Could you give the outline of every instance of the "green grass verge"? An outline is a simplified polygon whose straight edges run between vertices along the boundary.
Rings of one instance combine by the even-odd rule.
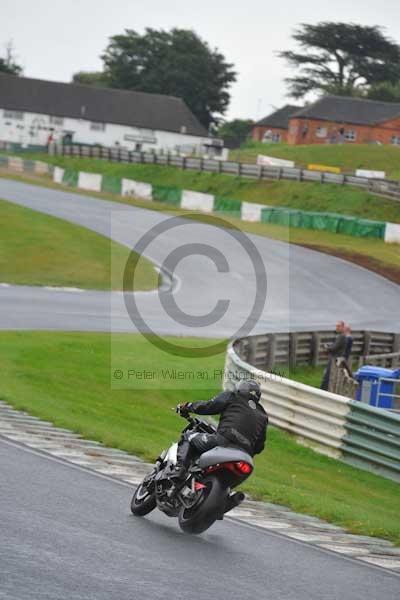
[[[2,282],[17,284],[34,285],[68,286],[90,289],[121,289],[121,276],[129,254],[129,249],[85,228],[68,222],[0,199],[0,278]],[[151,263],[145,259],[140,258],[135,276],[135,290],[147,290],[156,288],[158,283],[158,275]]]
[[[221,197],[276,206],[285,206],[297,209],[321,212],[327,211],[379,221],[400,222],[400,213],[399,202],[378,197],[363,190],[347,186],[302,182],[278,181],[259,181],[227,175],[208,173],[154,165],[116,163],[93,159],[52,156],[41,154],[29,153],[29,158],[46,161],[62,167],[78,171],[92,172],[117,177],[125,177],[162,186],[168,186],[213,194]]]
[[[31,332],[2,332],[0,336],[0,358],[2,366],[2,379],[0,397],[16,407],[110,445],[136,453],[149,460],[154,459],[162,448],[178,437],[182,423],[171,410],[178,402],[208,398],[217,389],[175,389],[159,391],[152,389],[110,389],[110,363],[126,365],[129,356],[136,369],[151,368],[160,362],[183,369],[223,368],[223,355],[203,360],[164,356],[140,336],[115,335],[117,355],[111,358],[108,334],[45,333]],[[271,427],[266,451],[256,459],[256,471],[245,487],[255,497],[288,505],[295,510],[311,514],[344,526],[356,533],[385,537],[400,544],[400,522],[398,512],[399,485],[393,482],[328,458],[300,445],[290,435]],[[197,344],[201,345],[207,341],[197,340]],[[190,345],[194,340],[185,340]]]
[[[287,373],[286,377],[295,381],[318,388],[320,387],[321,382],[323,374],[325,367],[323,366],[314,367],[308,366],[298,366],[290,369],[286,367],[282,370],[281,368],[276,368],[277,371]]]
[[[388,178],[400,179],[400,147],[385,145],[351,144],[335,145],[327,144],[303,145],[295,146],[284,144],[265,144],[258,142],[249,141],[239,149],[230,152],[230,159],[245,162],[256,162],[257,154],[262,154],[293,161],[299,166],[305,168],[309,164],[320,164],[328,166],[339,167],[344,171],[349,171],[353,172],[358,169],[376,170],[385,171]]]

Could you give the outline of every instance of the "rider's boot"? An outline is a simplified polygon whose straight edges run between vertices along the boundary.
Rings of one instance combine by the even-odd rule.
[[[190,444],[187,440],[183,440],[178,444],[177,457],[177,462],[174,471],[170,474],[170,478],[177,482],[184,480],[188,469],[191,463],[192,455],[192,449]]]

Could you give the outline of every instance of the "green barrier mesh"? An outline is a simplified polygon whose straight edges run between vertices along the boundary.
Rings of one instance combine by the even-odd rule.
[[[238,200],[230,199],[218,196],[214,197],[214,212],[222,212],[227,213],[231,216],[234,216],[240,218],[241,210],[241,206],[242,202]]]
[[[270,207],[266,207],[266,208],[261,209],[261,222],[264,223],[270,223],[271,221],[272,215],[274,211],[274,209]]]
[[[153,200],[157,201],[162,202],[176,206],[180,206],[182,193],[182,190],[177,188],[155,185],[153,185],[152,192]]]
[[[77,187],[79,174],[78,172],[71,169],[66,169],[64,172],[62,183],[66,185],[72,187]]]
[[[341,216],[340,220],[339,220],[337,232],[346,235],[354,236],[357,226],[357,219],[353,217],[347,216]]]
[[[24,160],[23,163],[23,170],[26,171],[32,171],[32,173],[35,169],[35,161],[31,160]]]
[[[296,210],[292,209],[283,208],[279,208],[272,211],[270,218],[270,223],[278,224],[284,226],[299,227],[301,216],[301,211]]]
[[[289,217],[290,219],[289,223],[291,227],[295,227],[296,228],[300,227],[301,219],[301,215],[302,215],[301,211],[294,210],[292,212],[291,210]]]
[[[335,233],[337,232],[340,220],[340,216],[333,213],[313,213],[312,220],[312,229],[316,230],[320,230],[329,231]]]
[[[301,211],[295,209],[285,208],[280,208],[266,207],[261,210],[261,222],[266,223],[276,224],[284,226],[296,227],[300,227],[301,215],[302,215]]]
[[[107,175],[103,175],[102,178],[101,191],[121,195],[122,187],[122,182],[121,178],[115,176]]]
[[[314,213],[308,212],[302,212],[300,213],[299,226],[300,228],[311,229],[313,229],[313,223]]]
[[[358,219],[356,222],[356,227],[354,235],[358,237],[363,237],[384,238],[385,233],[386,223],[375,221],[363,219]]]

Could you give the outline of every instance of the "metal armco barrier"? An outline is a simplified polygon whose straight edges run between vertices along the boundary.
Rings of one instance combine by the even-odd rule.
[[[345,461],[365,469],[372,470],[387,477],[400,481],[400,415],[391,412],[366,405],[360,402],[350,401],[350,412],[347,416],[346,423],[347,434],[343,439],[343,444],[341,450]]]
[[[230,388],[240,377],[254,377],[260,382],[262,390],[262,402],[269,415],[272,424],[296,436],[297,440],[319,452],[383,476],[400,482],[400,415],[345,398],[341,396],[290,380],[255,366],[249,360],[259,359],[259,355],[245,360],[240,352],[250,347],[252,338],[239,339],[228,346],[225,369],[225,385]]]
[[[380,179],[370,179],[353,175],[330,173],[297,168],[277,167],[211,159],[178,156],[167,153],[163,154],[157,153],[149,153],[138,151],[131,151],[121,148],[108,148],[97,146],[73,145],[55,145],[52,150],[54,153],[68,156],[98,158],[112,161],[132,163],[153,164],[210,172],[229,174],[254,179],[303,181],[325,183],[335,183],[341,185],[350,185],[363,188],[373,193],[387,196],[394,199],[400,200],[400,182]]]

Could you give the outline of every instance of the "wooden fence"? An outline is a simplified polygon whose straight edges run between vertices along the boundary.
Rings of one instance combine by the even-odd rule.
[[[234,349],[242,359],[256,368],[269,371],[276,369],[281,365],[292,367],[299,365],[307,365],[316,366],[326,364],[328,356],[322,345],[333,342],[334,334],[326,331],[309,332],[269,333],[239,339],[234,344]],[[367,357],[372,361],[374,356],[388,355],[400,352],[400,334],[369,331],[354,331],[352,335],[353,339],[351,362]],[[369,362],[369,364],[381,364],[378,362]]]

